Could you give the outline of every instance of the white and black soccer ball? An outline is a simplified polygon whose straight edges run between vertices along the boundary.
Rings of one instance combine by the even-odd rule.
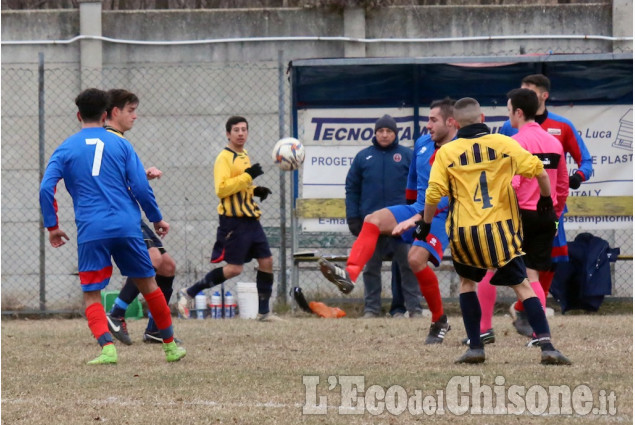
[[[303,164],[305,157],[305,150],[303,144],[298,139],[291,137],[287,137],[279,140],[275,145],[272,152],[272,157],[275,164],[283,171],[289,171],[296,170]]]

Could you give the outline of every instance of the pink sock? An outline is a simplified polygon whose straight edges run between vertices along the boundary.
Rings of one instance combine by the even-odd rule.
[[[493,271],[488,270],[485,276],[478,284],[477,289],[477,293],[481,309],[480,333],[483,333],[492,328],[492,320],[497,294],[497,290],[494,285],[490,284],[490,280],[495,275]]]
[[[541,282],[537,281],[533,282],[529,282],[536,295],[538,297],[543,308],[543,311],[546,307],[546,297],[544,291],[542,287]]]

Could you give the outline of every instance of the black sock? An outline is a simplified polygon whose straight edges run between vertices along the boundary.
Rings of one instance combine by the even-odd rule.
[[[461,293],[460,296],[460,304],[465,328],[470,342],[469,344],[470,348],[484,348],[484,347],[480,339],[480,330],[481,310],[476,291]]]
[[[523,305],[529,322],[535,334],[535,337],[539,340],[542,351],[550,350],[554,350],[550,337],[550,331],[547,319],[541,304],[538,298],[534,296],[523,301]]]
[[[118,296],[118,299],[122,301],[127,306],[131,304],[139,294],[139,291],[132,278],[128,277],[125,283]],[[110,312],[112,317],[121,318],[125,316],[126,309],[122,307],[115,301]]]
[[[205,277],[197,282],[187,289],[187,294],[193,299],[201,290],[207,289],[224,282],[226,279],[224,275],[222,267],[219,267],[207,273]]]
[[[256,279],[259,302],[259,314],[267,314],[270,310],[269,305],[269,301],[272,293],[273,283],[273,273],[264,272],[259,270],[257,272]]]
[[[161,290],[164,295],[167,304],[169,304],[171,296],[173,292],[173,283],[175,276],[165,276],[157,274],[155,277],[158,286]]]
[[[132,278],[128,277],[123,287],[118,296],[121,300],[128,304],[132,303],[139,293],[138,289]]]

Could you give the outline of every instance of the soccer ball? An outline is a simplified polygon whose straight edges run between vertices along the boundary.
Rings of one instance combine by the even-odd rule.
[[[292,137],[288,137],[279,140],[275,145],[272,152],[272,157],[275,164],[283,171],[289,171],[296,170],[303,164],[305,157],[305,151],[304,147],[300,141]]]

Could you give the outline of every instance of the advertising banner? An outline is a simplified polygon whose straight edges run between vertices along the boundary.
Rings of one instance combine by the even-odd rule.
[[[391,114],[397,122],[399,132],[398,137],[400,144],[412,147],[415,128],[413,108],[360,108],[356,109],[334,108],[329,109],[307,109],[298,111],[298,137],[306,145],[306,157],[302,171],[300,197],[307,198],[344,198],[346,175],[357,152],[371,143],[375,121],[384,114]],[[548,107],[549,110],[572,121],[585,143],[593,161],[593,174],[589,181],[583,183],[579,189],[570,191],[570,196],[633,196],[633,114],[632,105],[600,105],[596,106],[570,106]],[[632,217],[602,216],[598,217],[567,217],[566,228],[571,230],[580,229],[632,228]],[[304,231],[348,231],[345,220],[324,217],[320,219],[304,219],[302,223]],[[507,119],[507,108],[499,107],[483,107],[486,124],[497,133]],[[418,119],[420,133],[426,134],[428,110],[422,108]],[[578,167],[572,158],[568,157],[568,166],[570,173]]]

